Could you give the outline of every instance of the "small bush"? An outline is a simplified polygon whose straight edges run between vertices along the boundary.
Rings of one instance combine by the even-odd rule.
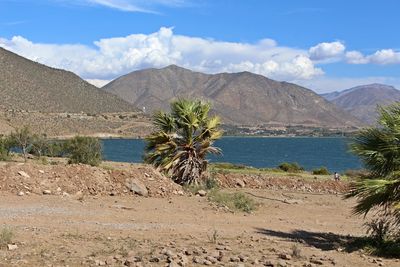
[[[11,229],[5,227],[1,230],[0,235],[0,248],[7,246],[8,243],[9,245],[12,241],[13,236],[14,238],[14,234]]]
[[[364,226],[368,235],[379,243],[381,243],[386,240],[395,239],[400,238],[400,231],[398,227],[400,223],[395,215],[389,212],[383,213],[383,212],[377,214],[375,218],[368,222],[364,224]]]
[[[312,172],[313,175],[329,175],[330,173],[326,167],[320,167],[322,168],[313,169]]]
[[[290,163],[286,162],[279,164],[278,168],[286,172],[292,172],[292,173],[304,171],[304,168],[300,166],[297,162]]]
[[[211,192],[208,195],[209,200],[220,205],[226,206],[231,209],[234,210],[246,212],[250,212],[256,209],[256,205],[253,199],[249,197],[243,193],[228,193],[216,190]]]
[[[98,138],[80,136],[76,136],[66,142],[66,151],[69,158],[69,164],[77,163],[88,164],[93,166],[97,166],[101,163],[102,157],[102,149],[101,144]]]
[[[217,180],[214,178],[207,178],[204,183],[205,188],[206,190],[210,190],[217,189],[219,186],[218,180]]]
[[[12,145],[11,141],[9,137],[1,136],[0,137],[0,161],[5,161],[10,159],[10,153],[12,146]]]

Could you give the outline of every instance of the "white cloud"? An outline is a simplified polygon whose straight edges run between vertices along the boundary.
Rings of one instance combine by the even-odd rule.
[[[271,78],[290,81],[296,79],[309,79],[324,74],[322,70],[315,67],[312,61],[308,58],[307,51],[278,45],[274,40],[264,39],[254,44],[245,43],[225,42],[173,34],[172,28],[162,28],[158,31],[150,34],[134,34],[124,37],[102,39],[93,43],[95,47],[76,44],[70,44],[62,45],[34,43],[20,36],[9,39],[0,39],[0,46],[28,58],[50,66],[69,70],[74,72],[86,79],[104,79],[108,80],[135,70],[151,67],[163,67],[171,64],[175,64],[195,70],[210,73],[215,73],[225,71],[249,71],[267,76]]]
[[[337,60],[341,58],[345,50],[345,45],[338,41],[334,41],[336,42],[331,42],[329,43],[325,42],[317,44],[317,45],[310,48],[309,51],[310,59],[317,61],[330,60],[335,59],[333,60]]]
[[[388,64],[399,64],[400,62],[400,52],[396,52],[392,49],[384,49],[376,52],[372,55],[368,56],[369,61],[372,63],[385,65]]]
[[[400,64],[400,52],[397,52],[392,49],[383,49],[377,51],[373,54],[365,56],[361,52],[357,51],[351,51],[346,53],[346,57],[347,63],[354,64],[377,64],[381,65],[396,64]]]
[[[86,79],[87,82],[99,88],[100,88],[109,83],[110,81],[111,83],[111,80],[107,80],[95,79]]]
[[[346,58],[347,63],[352,64],[364,64],[368,63],[368,59],[366,59],[364,55],[361,52],[357,51],[348,51],[350,52],[346,52],[345,58]]]

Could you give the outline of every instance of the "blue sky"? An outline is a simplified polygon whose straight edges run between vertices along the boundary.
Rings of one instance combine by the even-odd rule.
[[[400,88],[400,37],[395,26],[400,24],[398,13],[400,2],[395,0],[366,1],[258,0],[237,1],[175,0],[0,0],[0,46],[29,58],[48,65],[73,71],[84,78],[100,84],[134,70],[150,67],[162,67],[173,63],[195,70],[209,73],[224,72],[251,71],[276,79],[299,83],[319,92],[340,90],[357,85],[376,82],[390,84]]]

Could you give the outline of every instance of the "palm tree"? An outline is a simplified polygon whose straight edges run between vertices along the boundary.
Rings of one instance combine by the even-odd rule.
[[[171,103],[171,113],[167,113],[160,111],[153,116],[153,123],[157,130],[145,138],[147,143],[144,156],[145,162],[152,164],[161,170],[170,175],[175,182],[182,185],[193,184],[199,184],[202,174],[206,171],[208,162],[206,157],[209,153],[216,154],[221,153],[220,149],[212,146],[214,142],[222,136],[222,132],[219,128],[220,124],[220,118],[216,116],[212,117],[209,116],[210,104],[197,100],[180,99]]]
[[[379,110],[378,126],[365,129],[359,132],[351,146],[352,152],[359,156],[363,162],[366,168],[370,170],[371,176],[353,184],[346,197],[354,197],[358,198],[358,202],[353,211],[358,214],[367,214],[372,208],[379,208],[384,211],[393,212],[400,214],[400,101],[394,104],[385,108],[380,107]],[[400,215],[398,218],[400,223]]]

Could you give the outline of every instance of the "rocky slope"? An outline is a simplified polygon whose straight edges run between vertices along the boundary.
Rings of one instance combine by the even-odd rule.
[[[65,136],[81,134],[105,136],[109,135],[116,136],[139,136],[147,133],[150,126],[148,118],[139,111],[131,104],[88,83],[73,73],[63,70],[51,68],[27,59],[1,48],[0,49],[0,99],[0,134],[6,134],[17,128],[27,125],[35,132],[42,132],[52,136]]]
[[[400,101],[400,91],[392,86],[380,84],[371,84],[354,87],[340,92],[334,92],[321,95],[339,107],[347,111],[367,124],[372,124],[376,121],[377,115],[376,109],[378,105],[385,106],[393,103],[396,101]]]
[[[104,90],[117,95],[149,113],[159,109],[167,110],[171,101],[179,97],[196,97],[212,102],[214,110],[213,111],[221,116],[225,124],[255,125],[262,124],[270,124],[287,125],[292,124],[336,127],[360,125],[359,121],[336,107],[310,90],[291,83],[274,81],[263,76],[248,72],[234,73],[223,73],[212,75],[192,71],[172,65],[161,69],[149,69],[132,72],[115,80],[103,87]]]
[[[41,64],[34,62],[1,48],[0,49],[0,92],[1,100],[0,107],[4,109],[18,109],[28,111],[55,112],[69,112],[78,113],[80,112],[91,113],[130,111],[135,111],[134,107],[128,103],[91,85],[73,73],[63,70],[51,68]]]

